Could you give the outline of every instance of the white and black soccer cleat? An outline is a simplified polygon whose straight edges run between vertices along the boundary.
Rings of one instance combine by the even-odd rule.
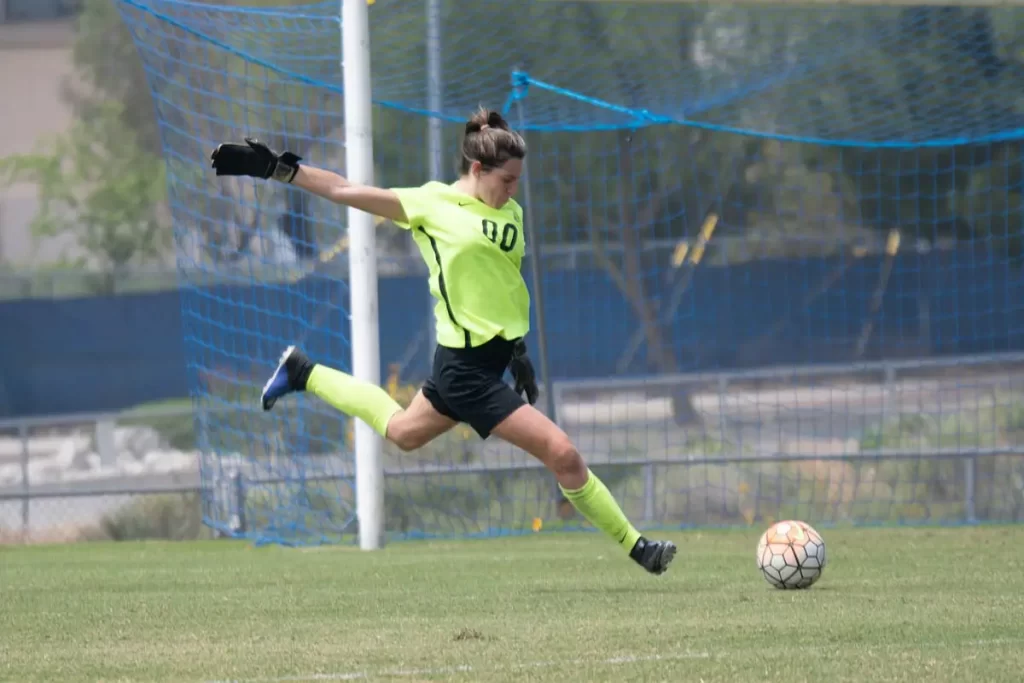
[[[650,573],[657,575],[663,574],[667,570],[677,551],[676,545],[669,541],[652,541],[641,536],[630,552],[630,557]]]

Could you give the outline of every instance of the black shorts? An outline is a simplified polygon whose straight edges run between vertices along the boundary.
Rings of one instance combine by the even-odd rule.
[[[434,357],[432,375],[422,386],[423,394],[437,411],[454,420],[468,424],[485,440],[496,426],[526,402],[503,378],[512,356],[513,342],[497,337],[480,346],[461,349],[437,346]]]

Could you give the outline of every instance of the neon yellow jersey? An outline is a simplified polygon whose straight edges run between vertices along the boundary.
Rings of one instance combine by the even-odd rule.
[[[435,310],[437,342],[452,349],[478,346],[497,336],[510,340],[525,336],[529,328],[530,296],[521,272],[521,266],[525,251],[522,210],[517,202],[510,200],[500,209],[496,209],[444,183],[432,181],[419,187],[395,189],[409,221],[399,226],[410,229],[430,271],[430,291],[438,301]]]

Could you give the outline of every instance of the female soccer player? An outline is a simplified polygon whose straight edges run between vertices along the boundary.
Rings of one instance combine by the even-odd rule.
[[[270,410],[278,399],[292,392],[308,391],[341,412],[363,420],[382,436],[406,451],[419,448],[463,421],[485,439],[493,434],[535,456],[554,474],[564,495],[584,517],[619,543],[633,560],[655,575],[666,571],[677,550],[672,542],[647,540],[629,522],[603,482],[592,473],[564,431],[533,406],[539,393],[523,339],[528,332],[530,297],[520,269],[525,247],[521,206],[514,200],[527,149],[523,138],[497,112],[481,109],[466,123],[461,152],[460,176],[452,185],[433,181],[417,187],[387,189],[353,184],[338,174],[305,164],[292,152],[279,154],[256,140],[245,138],[245,144],[223,143],[211,155],[217,175],[248,176],[291,184],[326,199],[388,219],[411,232],[430,270],[430,291],[438,301],[435,307],[437,344],[432,373],[406,409],[402,407],[381,388],[309,359],[299,348],[289,346],[261,392],[263,409]],[[508,368],[516,384],[514,390],[502,378]]]

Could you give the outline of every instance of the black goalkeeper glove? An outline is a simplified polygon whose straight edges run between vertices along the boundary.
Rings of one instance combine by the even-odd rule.
[[[520,339],[515,343],[509,369],[515,381],[515,392],[524,396],[530,405],[536,404],[539,392],[536,382],[535,370],[531,361],[527,355],[527,349],[524,341]]]
[[[298,170],[301,157],[289,152],[279,154],[258,140],[246,137],[245,144],[229,143],[222,143],[211,154],[212,166],[216,171],[216,176],[247,176],[265,179],[272,179],[285,183],[290,183]]]

